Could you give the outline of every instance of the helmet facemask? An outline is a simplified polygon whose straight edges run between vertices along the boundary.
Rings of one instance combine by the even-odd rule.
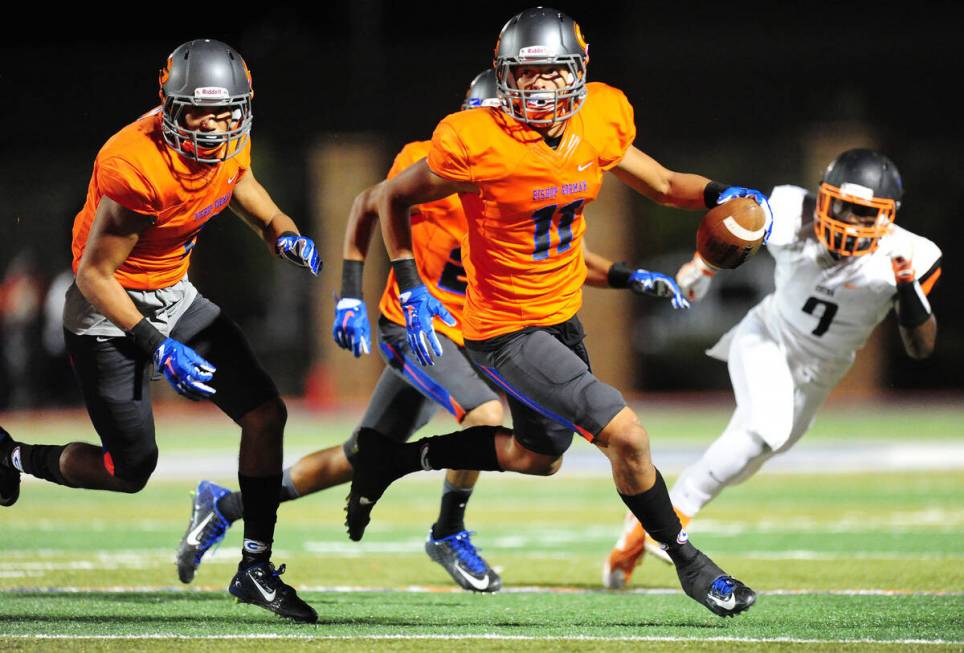
[[[187,157],[203,163],[220,163],[240,153],[249,140],[253,119],[250,96],[229,97],[225,89],[203,88],[197,89],[196,93],[206,92],[219,96],[215,99],[203,97],[188,98],[176,97],[164,97],[162,130],[165,141],[172,149]],[[216,113],[231,112],[229,128],[221,132],[188,129],[183,122],[184,115],[187,110],[196,107],[216,107]]]
[[[518,120],[532,126],[550,126],[558,122],[567,120],[578,112],[586,98],[586,57],[578,55],[540,56],[534,51],[532,56],[522,56],[526,50],[537,51],[542,50],[537,46],[523,49],[518,58],[500,58],[496,63],[497,87],[502,100],[504,110]],[[517,67],[544,66],[559,66],[558,74],[566,80],[562,88],[533,89],[522,90],[518,87],[515,74]]]
[[[844,183],[839,188],[823,181],[819,188],[813,226],[817,237],[829,251],[835,255],[844,257],[861,256],[873,253],[879,245],[879,239],[885,235],[895,220],[898,202],[890,198],[875,198],[872,189],[856,184]]]

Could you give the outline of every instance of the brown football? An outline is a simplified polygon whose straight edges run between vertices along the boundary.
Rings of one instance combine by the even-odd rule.
[[[759,249],[765,234],[766,214],[762,207],[752,198],[736,198],[710,209],[704,216],[697,232],[697,251],[706,263],[717,268],[733,269],[739,266]]]

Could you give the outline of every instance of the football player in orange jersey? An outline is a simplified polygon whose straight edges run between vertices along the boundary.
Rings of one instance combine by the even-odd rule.
[[[194,40],[176,48],[159,74],[162,105],[120,130],[98,152],[85,204],[73,223],[74,283],[67,292],[64,320],[67,347],[101,446],[78,442],[57,446],[21,444],[0,429],[0,475],[9,479],[23,472],[68,487],[135,493],[143,488],[154,470],[158,456],[150,398],[151,375],[164,376],[177,392],[194,400],[210,399],[241,427],[238,481],[245,498],[245,529],[241,562],[228,590],[236,597],[297,621],[315,622],[318,614],[279,578],[285,567],[276,568],[269,562],[282,476],[282,440],[287,411],[272,380],[263,369],[237,325],[214,304],[199,294],[186,276],[192,251],[202,227],[228,205],[264,239],[272,251],[317,275],[321,265],[312,240],[301,235],[291,218],[280,210],[252,173],[250,159],[252,78],[241,56],[226,44],[211,40]],[[189,537],[198,541],[210,538],[209,523],[194,524]],[[195,504],[211,500],[199,493]]]
[[[437,126],[427,158],[362,194],[378,210],[384,238],[399,285],[410,345],[427,364],[441,352],[431,322],[445,311],[427,291],[412,256],[409,207],[458,192],[469,224],[462,251],[468,282],[463,329],[468,356],[507,394],[515,428],[481,426],[401,445],[366,431],[360,433],[347,517],[350,538],[361,539],[374,504],[394,479],[420,469],[510,470],[530,474],[553,474],[576,431],[598,446],[610,460],[618,495],[674,559],[683,591],[716,614],[729,617],[752,606],[756,593],[724,572],[690,543],[670,503],[665,483],[651,461],[648,435],[618,392],[592,375],[577,313],[586,272],[583,253],[584,207],[597,196],[606,170],[641,194],[662,204],[696,210],[739,196],[751,196],[767,209],[765,197],[756,190],[722,185],[701,176],[671,171],[631,145],[635,137],[632,108],[621,91],[601,83],[586,84],[587,45],[576,23],[559,11],[541,7],[521,12],[504,26],[496,48],[494,65],[503,106],[449,115]],[[610,271],[613,286],[645,282],[658,293],[668,282],[648,273],[643,278],[625,267]]]

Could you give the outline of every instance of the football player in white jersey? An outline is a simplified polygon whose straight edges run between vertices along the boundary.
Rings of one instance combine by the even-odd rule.
[[[905,350],[912,359],[928,358],[934,350],[937,328],[927,296],[941,273],[941,252],[934,243],[893,223],[902,197],[902,180],[894,164],[881,154],[862,148],[844,152],[827,167],[816,196],[797,186],[776,186],[769,197],[775,225],[767,246],[775,261],[775,290],[747,313],[707,354],[727,362],[737,406],[726,429],[695,464],[685,468],[669,494],[684,526],[725,487],[747,480],[768,459],[791,448],[809,428],[819,407],[846,372],[875,327],[894,308]],[[626,519],[622,535],[603,565],[603,584],[612,589],[623,588],[646,550],[665,560],[665,554],[630,513]],[[714,272],[697,255],[678,270],[677,281],[690,301],[698,301],[708,290]]]

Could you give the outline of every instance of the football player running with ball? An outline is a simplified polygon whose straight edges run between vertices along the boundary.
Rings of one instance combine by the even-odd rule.
[[[735,615],[754,604],[755,592],[723,571],[689,542],[669,499],[667,488],[651,461],[648,436],[618,391],[592,375],[577,313],[587,272],[583,254],[584,206],[598,195],[605,170],[653,201],[680,208],[701,209],[738,196],[752,196],[765,206],[765,198],[755,190],[727,187],[698,175],[672,172],[632,145],[636,133],[631,105],[617,88],[586,81],[587,45],[576,22],[559,11],[539,7],[517,14],[504,26],[497,45],[494,64],[502,106],[449,115],[436,127],[427,158],[362,195],[377,211],[398,284],[410,347],[427,365],[443,353],[433,329],[433,318],[445,312],[425,286],[413,257],[409,210],[413,205],[459,193],[469,226],[461,250],[468,281],[463,327],[467,355],[507,395],[515,429],[480,426],[403,445],[364,431],[359,434],[347,519],[350,538],[361,539],[375,503],[394,479],[421,469],[505,470],[545,476],[555,472],[577,431],[610,459],[616,488],[626,505],[670,551],[685,593],[718,615]],[[613,286],[647,285],[651,292],[672,295],[671,284],[653,275],[616,265],[609,275]]]
[[[796,186],[777,186],[769,199],[776,221],[768,247],[776,262],[774,291],[759,303],[707,353],[727,362],[737,406],[726,429],[697,462],[684,470],[669,495],[684,526],[726,487],[749,479],[770,457],[788,450],[807,432],[820,406],[845,373],[875,327],[894,308],[904,349],[912,359],[924,359],[934,352],[937,328],[927,297],[941,273],[941,252],[935,244],[894,224],[904,188],[896,166],[883,155],[865,148],[843,152],[826,169],[816,195]],[[633,515],[627,515],[623,533],[604,565],[603,583],[610,588],[624,587],[646,550],[665,560],[665,553]],[[681,268],[676,279],[694,302],[706,294],[714,274],[697,256]]]
[[[439,325],[439,340],[445,351],[444,363],[432,368],[422,368],[407,347],[404,317],[399,309],[397,284],[391,272],[379,303],[379,349],[387,365],[375,388],[368,407],[356,431],[342,444],[306,455],[284,472],[281,501],[292,500],[351,481],[358,431],[370,430],[403,442],[429,421],[438,405],[450,413],[463,427],[502,424],[503,412],[501,401],[465,356],[460,324],[465,292],[465,272],[461,262],[461,241],[467,225],[458,196],[453,195],[413,208],[413,237],[422,276],[431,280],[431,293],[443,304],[454,322]],[[478,553],[464,524],[464,513],[479,474],[474,471],[450,471],[445,478],[439,516],[424,547],[463,589],[493,593],[501,588],[501,578]],[[363,265],[376,221],[354,209],[346,226],[341,296],[336,306],[333,328],[334,342],[358,357],[371,351],[371,333],[367,309],[362,294]],[[177,554],[178,575],[183,582],[191,582],[205,552],[222,539],[232,523],[242,517],[243,496],[204,480],[198,485],[192,518]],[[472,80],[461,109],[498,104],[494,74],[487,70]],[[387,179],[391,179],[427,155],[431,142],[419,141],[407,144],[396,157]],[[212,523],[207,539],[191,538],[192,531],[201,523]]]
[[[162,374],[177,392],[193,400],[209,399],[241,427],[238,479],[244,498],[245,528],[241,562],[228,590],[239,599],[297,621],[315,622],[318,615],[280,578],[285,566],[276,569],[270,560],[282,474],[282,443],[287,411],[274,383],[263,369],[237,325],[214,304],[200,294],[186,277],[192,251],[204,225],[229,206],[263,238],[272,252],[318,275],[321,264],[312,240],[301,235],[291,218],[279,209],[251,171],[252,86],[250,72],[238,52],[216,40],[194,40],[176,48],[159,74],[162,104],[112,136],[97,155],[85,205],[74,221],[72,246],[75,282],[67,292],[64,319],[66,343],[100,446],[77,442],[56,446],[18,443],[0,428],[0,502],[8,506],[18,499],[20,472],[68,487],[134,493],[144,488],[156,465],[158,455],[150,396],[150,380]],[[209,524],[200,524],[191,536],[202,539]]]

